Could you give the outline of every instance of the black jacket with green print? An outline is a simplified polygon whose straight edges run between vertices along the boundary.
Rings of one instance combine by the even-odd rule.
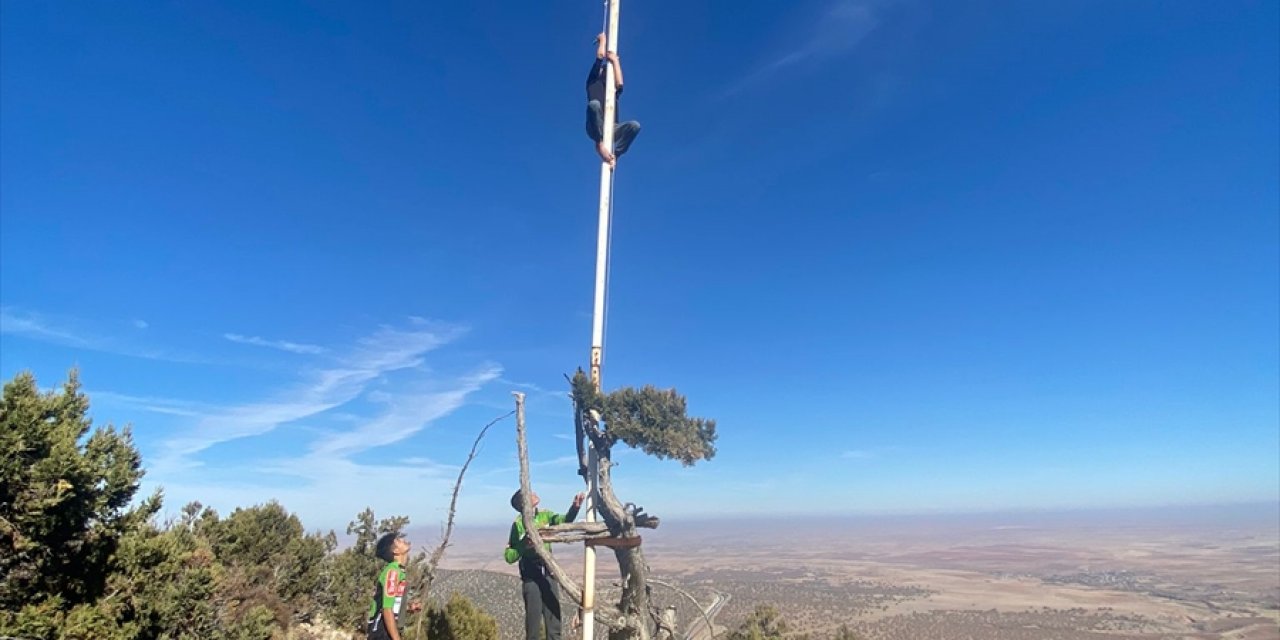
[[[542,577],[546,575],[546,570],[535,550],[528,547],[524,542],[526,533],[522,516],[518,515],[511,526],[508,544],[504,551],[504,559],[509,565],[518,562],[521,578],[528,580]],[[573,506],[563,515],[541,509],[535,513],[534,522],[538,528],[575,521],[579,511],[578,506]],[[549,543],[545,545],[548,552],[552,549]]]

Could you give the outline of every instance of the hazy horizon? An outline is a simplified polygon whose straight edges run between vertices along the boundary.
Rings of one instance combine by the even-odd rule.
[[[724,530],[786,532],[811,529],[815,523],[839,527],[850,533],[892,534],[896,532],[940,534],[949,531],[986,531],[1014,528],[1054,531],[1085,530],[1099,527],[1210,530],[1244,529],[1280,532],[1280,502],[1213,505],[1176,505],[1126,508],[998,511],[913,514],[796,514],[763,522],[760,517],[727,515],[696,518],[664,518],[660,528],[641,533],[658,542],[666,535],[676,538],[716,533]],[[515,514],[509,520],[455,525],[453,542],[476,536],[501,544]],[[406,531],[415,544],[435,544],[443,527],[412,519]],[[345,544],[352,538],[337,530],[340,543]]]

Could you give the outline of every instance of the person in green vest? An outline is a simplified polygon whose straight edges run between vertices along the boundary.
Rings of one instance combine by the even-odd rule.
[[[526,640],[539,640],[545,624],[546,640],[560,640],[562,625],[558,583],[539,557],[530,538],[526,534],[522,516],[518,514],[510,529],[509,541],[504,553],[504,559],[509,564],[519,563],[519,569],[522,585],[522,595],[525,607],[525,626]],[[562,515],[546,510],[538,510],[539,498],[536,493],[531,493],[530,502],[535,511],[534,522],[538,528],[574,521],[585,495],[581,492],[575,496],[568,511]],[[517,490],[511,499],[511,506],[519,513],[522,509],[522,492]],[[551,545],[546,543],[546,550],[550,553]]]
[[[407,560],[411,545],[399,532],[392,532],[383,535],[375,544],[375,555],[385,563],[379,573],[367,620],[367,640],[401,640],[399,625],[399,615],[407,590],[406,572],[404,566]],[[409,606],[409,611],[414,612],[421,610],[421,603],[414,601]]]

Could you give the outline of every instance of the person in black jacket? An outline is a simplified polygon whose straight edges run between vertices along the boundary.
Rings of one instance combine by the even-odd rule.
[[[588,135],[596,144],[596,150],[603,161],[614,167],[617,158],[626,152],[642,127],[637,121],[619,122],[617,105],[624,86],[621,63],[616,53],[607,51],[605,33],[600,33],[596,39],[597,49],[595,61],[592,66],[586,81],[586,91],[588,100],[586,115],[586,130]],[[604,110],[607,71],[608,65],[612,65],[614,74],[615,96],[615,124],[612,150],[605,147],[603,140]]]
[[[531,539],[526,535],[522,515],[517,515],[510,529],[508,544],[504,551],[504,559],[509,564],[518,563],[522,586],[521,591],[525,606],[525,618],[526,640],[560,640],[562,631],[561,610],[559,599],[559,586],[554,576],[545,566],[533,546]],[[534,523],[538,527],[574,522],[586,494],[580,493],[575,496],[568,511],[563,515],[537,508],[540,501],[537,493],[530,495],[530,503],[535,508]],[[522,511],[523,499],[522,491],[517,490],[510,499],[511,506],[518,512]],[[545,548],[550,552],[550,543]]]

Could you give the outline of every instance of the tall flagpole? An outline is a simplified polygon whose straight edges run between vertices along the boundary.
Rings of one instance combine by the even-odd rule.
[[[603,335],[605,308],[605,294],[608,260],[608,245],[611,211],[611,190],[613,178],[613,170],[608,163],[601,161],[597,249],[590,374],[591,381],[599,388],[601,384],[601,370],[603,355]],[[616,92],[614,82],[614,69],[612,64],[607,64],[606,69],[602,140],[603,146],[612,153],[616,118]],[[618,16],[620,0],[610,0],[608,7],[609,16],[607,42],[607,52],[617,53]]]
[[[603,341],[611,207],[612,186],[614,170],[608,163],[602,161],[600,171],[600,193],[599,197],[597,251],[590,365],[590,380],[597,390],[602,388],[601,372],[603,357]],[[595,550],[590,544],[584,544],[584,576],[582,596],[582,640],[594,640]],[[613,64],[606,64],[605,85],[605,102],[603,109],[602,142],[605,149],[613,151],[616,114],[616,95]],[[598,454],[593,445],[588,442],[587,508],[585,521],[596,522],[599,477]],[[607,52],[617,53],[620,0],[607,0]]]

